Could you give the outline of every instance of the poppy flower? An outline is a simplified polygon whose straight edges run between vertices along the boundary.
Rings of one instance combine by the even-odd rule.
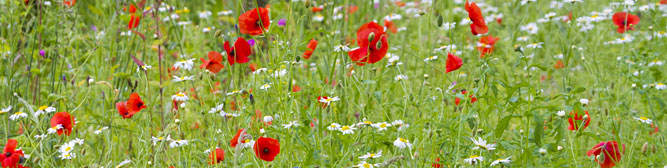
[[[403,2],[399,0],[400,1],[395,1],[394,4],[399,7],[404,7],[406,4],[406,2]]]
[[[319,102],[322,107],[322,108],[326,108],[328,105],[329,104],[319,101],[323,99],[326,99],[324,100],[329,99],[329,97],[323,96],[318,96],[317,98],[317,102]]]
[[[216,164],[221,162],[224,161],[224,157],[225,153],[223,149],[219,148],[216,148],[215,151],[210,153],[209,155],[209,159],[211,160],[209,164],[210,165]]]
[[[554,68],[557,69],[565,68],[564,67],[564,65],[562,61],[561,60],[557,60],[555,64],[554,63]]]
[[[137,93],[132,93],[130,96],[130,97],[126,104],[127,105],[127,109],[132,113],[134,113],[138,112],[142,109],[146,108],[146,106]]]
[[[649,135],[651,135],[655,134],[659,132],[659,128],[652,123],[651,125],[650,125],[653,130],[654,131],[649,132]]]
[[[454,71],[458,69],[462,66],[462,62],[461,58],[450,53],[448,53],[448,57],[446,61],[446,73],[448,73],[452,71]]]
[[[133,14],[132,13],[130,20],[128,24],[128,29],[133,29],[137,27],[138,27],[139,24],[141,19],[140,17]]]
[[[299,86],[295,85],[294,84],[292,88],[292,92],[294,92],[295,93],[300,91],[301,89]]]
[[[309,59],[313,53],[317,46],[318,42],[317,40],[311,39],[307,46],[308,50],[307,48],[305,52],[304,51],[303,58],[305,59]]]
[[[0,160],[2,163],[2,167],[23,167],[22,165],[18,165],[21,159],[24,155],[23,151],[19,149],[20,150],[15,150],[16,147],[18,143],[17,140],[13,139],[8,139],[6,144],[2,155],[0,155]]]
[[[667,4],[667,0],[661,0],[659,3],[664,5]]]
[[[634,30],[633,24],[634,25],[635,25],[639,23],[640,19],[638,16],[634,15],[624,12],[616,12],[612,17],[612,19],[615,25],[618,26],[617,31],[619,33],[623,33],[628,30]]]
[[[349,57],[359,65],[362,66],[368,63],[374,63],[380,61],[385,55],[389,47],[388,44],[386,34],[383,27],[378,24],[374,22],[370,22],[361,26],[357,31],[357,43],[360,48],[348,52]]]
[[[115,104],[119,113],[123,118],[130,118],[135,114],[134,112],[130,113],[127,107],[127,103],[125,102],[119,102]]]
[[[481,37],[477,45],[477,50],[481,52],[480,58],[482,58],[488,53],[489,53],[493,52],[495,43],[499,40],[500,40],[500,38],[491,36],[492,35],[487,35],[489,36],[485,36]]]
[[[236,146],[238,143],[238,138],[242,136],[241,133],[245,130],[243,129],[239,129],[236,134],[230,141],[230,146],[232,147],[236,147]],[[242,134],[244,135],[247,133]]]
[[[311,11],[314,13],[319,12],[323,10],[323,7],[319,7],[315,6],[311,8]]]
[[[276,139],[263,137],[259,137],[256,141],[253,148],[257,157],[263,160],[268,161],[273,161],[276,155],[279,154],[280,150],[280,145],[279,143]]]
[[[136,6],[135,8],[134,4],[130,4],[129,7],[130,8],[124,7],[123,10],[130,13],[135,13],[136,11]]]
[[[578,130],[581,125],[583,125],[582,130],[586,128],[590,123],[590,116],[588,112],[589,111],[585,111],[585,115],[580,115],[573,111],[569,114],[573,116],[571,117],[569,117],[568,120],[569,125],[568,129],[573,131]]]
[[[435,159],[435,163],[432,164],[432,167],[435,168],[441,168],[442,166],[440,163],[439,165],[440,159],[439,157]]]
[[[64,0],[63,3],[64,4],[68,7],[72,7],[76,2],[76,0]]]
[[[228,61],[230,65],[232,65],[236,63],[245,63],[249,61],[249,60],[248,56],[252,54],[252,52],[250,46],[246,40],[240,37],[238,37],[233,47],[230,46],[229,42],[226,41],[224,44],[224,48],[226,51],[228,57]]]
[[[475,96],[474,98],[472,94],[470,95],[469,96],[470,100],[471,100],[470,102],[471,104],[477,101],[477,99]],[[455,104],[458,105],[460,104],[460,98],[456,97],[455,100]],[[464,95],[468,92],[465,89],[460,92]]]
[[[393,34],[397,33],[398,29],[397,28],[392,21],[388,20],[384,20],[384,26],[393,33],[395,33]]]
[[[58,129],[57,132],[58,135],[62,135],[63,133],[68,136],[71,134],[72,130],[75,125],[74,118],[67,112],[58,112],[52,117],[50,123],[51,127],[55,128],[59,125],[62,126],[62,129]]]
[[[465,8],[472,23],[470,26],[471,27],[471,31],[473,35],[484,34],[488,33],[488,28],[482,14],[480,9],[477,5],[476,3],[469,4],[468,0],[467,2],[466,0]]]
[[[238,23],[241,34],[246,34],[254,36],[263,34],[265,30],[263,29],[268,29],[270,24],[269,12],[266,8],[258,7],[259,8],[252,9],[241,15],[240,15],[238,19],[239,23]]]
[[[224,69],[224,65],[221,64],[222,60],[222,55],[219,53],[215,51],[210,51],[208,54],[208,56],[209,60],[205,60],[204,58],[200,58],[203,63],[200,67],[200,69],[204,68],[204,67],[208,70],[214,73],[218,73],[223,67]]]
[[[588,157],[589,156],[594,155],[595,157],[595,161],[599,164],[601,168],[610,168],[615,166],[621,159],[622,153],[624,153],[625,149],[625,145],[621,145],[623,146],[623,152],[621,152],[616,141],[609,141],[605,142],[601,142],[593,147],[593,148],[586,153]],[[602,158],[603,159],[598,159],[598,156],[602,154],[604,154]]]

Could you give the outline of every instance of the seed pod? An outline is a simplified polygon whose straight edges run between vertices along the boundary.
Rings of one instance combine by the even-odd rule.
[[[375,33],[373,32],[371,32],[368,37],[368,41],[370,42],[373,41],[374,37],[375,37]]]

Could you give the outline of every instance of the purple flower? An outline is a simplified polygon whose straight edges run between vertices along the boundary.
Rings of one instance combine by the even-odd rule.
[[[253,39],[251,39],[247,41],[250,46],[254,46],[255,44],[255,40]]]
[[[45,56],[45,50],[40,50],[40,53],[39,51],[40,56]]]
[[[92,27],[91,25],[91,29],[96,32],[98,31],[97,27],[93,25]]]
[[[380,7],[380,3],[375,3],[374,6],[374,8],[379,8]]]
[[[278,26],[285,26],[286,24],[286,19],[280,19],[278,22]]]

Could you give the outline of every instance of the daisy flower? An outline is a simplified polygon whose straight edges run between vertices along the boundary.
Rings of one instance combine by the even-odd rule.
[[[156,145],[157,142],[163,141],[167,140],[165,141],[171,141],[170,135],[166,136],[168,137],[151,137],[151,141],[153,142],[153,145]]]
[[[314,21],[321,22],[324,20],[324,16],[319,14],[313,17],[313,19]]]
[[[334,49],[335,52],[347,52],[351,50],[348,46],[348,44],[342,44],[335,46]]]
[[[641,117],[637,118],[638,117],[632,117],[635,119],[643,123],[650,124],[652,124],[652,120],[645,117]]]
[[[546,154],[547,150],[545,148],[541,148],[537,151],[541,154]]]
[[[657,83],[655,86],[656,89],[659,90],[663,90],[667,88],[667,86],[665,84],[661,83]]]
[[[409,127],[409,124],[405,124],[404,121],[400,120],[396,120],[392,122],[391,125],[396,126],[397,126],[399,131],[405,130],[404,129]]]
[[[98,135],[103,131],[108,129],[110,127],[105,127],[107,126],[103,127],[93,132],[96,134],[97,135]]]
[[[393,145],[399,148],[400,149],[411,148],[412,144],[409,141],[409,140],[402,138],[401,139],[400,137],[396,139],[393,143]]]
[[[561,117],[565,116],[565,111],[563,110],[561,110],[557,112],[556,115],[560,116]]]
[[[471,155],[473,156],[468,157],[470,158],[464,159],[464,162],[468,163],[472,165],[476,163],[480,162],[484,160],[484,157],[476,155]]]
[[[342,135],[350,134],[354,134],[354,131],[356,128],[352,126],[341,126],[339,130],[344,134]]]
[[[20,118],[24,118],[27,117],[27,114],[23,112],[19,112],[21,111],[15,113],[9,117],[11,120],[15,120]]]
[[[231,92],[229,92],[225,95],[229,95],[227,96],[237,94],[241,93],[241,90],[234,90]]]
[[[45,114],[55,112],[56,110],[56,108],[44,105],[42,107],[41,105],[35,113],[35,117],[39,117],[41,114]]]
[[[326,103],[328,105],[332,102],[341,100],[337,97],[332,97],[332,98],[330,97],[326,98],[322,97],[319,101],[319,102],[324,103]]]
[[[64,160],[68,159],[72,159],[77,157],[76,156],[75,153],[61,153],[61,155],[59,157]]]
[[[282,124],[282,125],[285,129],[289,129],[293,127],[296,127],[300,125],[297,121],[292,121],[287,124]]]
[[[66,143],[61,146],[60,145],[59,152],[65,154],[65,153],[67,154],[71,153],[71,151],[75,148],[73,147],[77,144],[73,143]]]
[[[225,10],[218,12],[217,15],[225,16],[229,15],[233,13],[233,11],[229,10]]]
[[[534,48],[532,49],[537,48],[542,48],[542,46],[543,42],[540,42],[536,43],[532,43],[525,46],[528,48]]]
[[[194,76],[184,76],[180,77],[176,76],[173,76],[174,79],[171,81],[175,82],[179,82],[183,81],[188,80],[192,81],[194,78]]]
[[[492,162],[490,166],[492,166],[502,163],[509,163],[511,162],[510,158],[511,160],[511,157],[510,157],[503,159],[504,158],[500,158]]]
[[[47,128],[47,133],[50,134],[56,133],[57,131],[64,128],[62,125],[63,124],[59,124],[55,126],[48,129]]]
[[[240,144],[242,149],[249,148],[253,148],[255,143],[255,141],[254,140],[246,139],[244,141],[243,140],[241,144]]]
[[[476,140],[473,138],[471,138],[471,139],[476,146],[472,148],[474,150],[479,149],[483,149],[491,151],[491,150],[495,150],[496,144],[487,144],[487,142],[483,139],[480,137]]]
[[[175,140],[171,141],[169,145],[171,149],[172,148],[179,147],[183,146],[188,145],[189,141],[187,140]]]
[[[278,77],[282,77],[286,75],[287,74],[287,70],[284,69],[280,69],[282,70],[276,71],[272,74],[271,73],[271,77],[277,78]]]
[[[517,41],[528,41],[529,39],[529,37],[527,36],[521,36],[517,38]]]
[[[356,165],[356,167],[365,168],[374,168],[380,165],[376,164],[372,164],[365,162],[367,161],[362,161],[362,162]]]
[[[362,159],[367,160],[365,159],[372,158],[370,159],[378,158],[382,156],[382,151],[380,150],[379,152],[375,153],[368,153],[358,158]]]
[[[207,19],[213,14],[209,11],[202,11],[199,13],[199,17],[202,19]]]
[[[47,137],[47,134],[41,134],[33,136],[38,139],[43,139]]]
[[[266,90],[271,87],[271,83],[267,83],[263,85],[259,88],[262,90]]]
[[[389,53],[387,55],[389,56],[388,63],[386,66],[387,67],[401,65],[403,64],[400,60],[399,56]]]
[[[433,61],[438,59],[438,56],[431,56],[424,59],[425,62]]]
[[[537,33],[539,29],[536,23],[530,23],[526,25],[520,26],[520,30],[523,31],[527,32],[529,34],[537,34]]]
[[[337,123],[332,123],[331,125],[326,128],[331,131],[339,130],[341,129],[341,125]]]
[[[399,81],[403,80],[408,79],[408,76],[404,75],[398,75],[394,77],[395,81]]]
[[[139,72],[141,70],[147,71],[151,69],[152,67],[152,66],[145,64],[136,68],[138,69],[135,71]]]
[[[240,115],[237,113],[227,113],[223,111],[219,113],[221,114],[220,115],[224,117],[230,118],[234,117],[238,117]]]
[[[372,127],[377,128],[378,128],[378,131],[383,131],[387,129],[387,127],[391,126],[392,125],[386,122],[383,122],[379,123],[371,124]]]
[[[580,99],[580,103],[584,105],[588,105],[589,104],[589,100],[587,99]]]
[[[179,92],[175,95],[172,95],[172,100],[181,101],[186,101],[188,100],[188,96],[184,93],[183,92]]]
[[[9,112],[13,107],[12,106],[8,106],[8,107],[1,109],[0,110],[0,114]]]
[[[174,66],[174,67],[182,69],[191,70],[193,67],[193,63],[194,65],[193,61],[196,59],[189,59],[185,60],[181,60],[175,63]]]

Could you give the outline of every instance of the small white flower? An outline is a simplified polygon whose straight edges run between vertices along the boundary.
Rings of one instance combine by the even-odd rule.
[[[71,159],[76,158],[76,157],[75,153],[61,153],[60,157],[59,155],[60,158],[65,160],[66,159]]]
[[[332,123],[331,125],[326,128],[331,131],[337,130],[340,130],[341,126],[340,124],[336,123]]]
[[[68,142],[68,143],[73,144],[83,145],[84,141],[83,139],[75,138],[75,139]]]
[[[328,105],[332,102],[341,100],[337,97],[328,97],[330,98],[321,97],[319,100],[319,102],[326,103]]]
[[[556,114],[561,117],[565,116],[565,111],[563,110],[561,110],[556,113]]]
[[[443,26],[442,25],[443,30],[447,31],[452,29],[456,27],[456,22],[446,22],[448,23],[444,23]]]
[[[367,161],[362,161],[362,162],[356,165],[355,167],[364,168],[374,168],[380,165],[376,164],[372,164],[365,162]]]
[[[510,157],[503,159],[504,158],[500,158],[492,162],[490,166],[492,166],[502,163],[509,163],[511,162],[510,158],[511,160],[511,155]]]
[[[43,114],[51,113],[56,111],[56,108],[44,105],[42,107],[41,105],[35,113],[35,117],[38,117]]]
[[[324,20],[324,16],[319,14],[313,17],[313,19],[314,21],[321,22]]]
[[[655,86],[656,89],[658,90],[662,90],[667,89],[667,86],[665,84],[661,83],[657,83]]]
[[[476,155],[473,155],[466,159],[464,159],[464,162],[468,163],[472,165],[482,161],[484,160],[484,157]]]
[[[241,93],[243,91],[239,90],[234,90],[231,92],[229,92],[226,94],[227,96]]]
[[[109,128],[110,127],[105,127],[107,126],[103,127],[93,132],[96,134],[97,135],[98,135],[103,131]]]
[[[274,118],[271,116],[265,116],[263,119],[263,121],[269,123],[267,122],[272,122]]]
[[[235,117],[237,117],[241,114],[235,113],[227,113],[223,111],[224,112],[220,112],[220,115],[224,117],[230,118]]]
[[[436,55],[432,56],[431,56],[424,59],[425,62],[433,61],[438,59],[438,56],[434,56]]]
[[[589,100],[587,99],[580,99],[580,103],[584,105],[588,105],[589,104]]]
[[[408,79],[408,76],[404,75],[398,75],[394,77],[395,81],[399,81]]]
[[[229,15],[233,13],[233,11],[229,10],[224,10],[217,13],[217,15],[220,15],[225,16]]]
[[[342,135],[350,134],[354,134],[354,131],[356,128],[352,126],[341,126],[339,130],[344,134]]]
[[[131,160],[126,160],[122,161],[121,163],[118,163],[120,164],[115,167],[115,168],[119,168],[123,166],[132,162]]]
[[[52,3],[50,1],[46,1],[45,0],[44,5],[49,6],[51,6]]]
[[[215,27],[204,27],[206,28],[202,28],[202,32],[204,32],[204,33],[212,31]]]
[[[199,13],[199,17],[202,19],[207,19],[213,14],[209,11],[203,11]]]
[[[9,112],[13,107],[11,106],[9,106],[0,110],[0,114]]]
[[[495,150],[496,144],[487,144],[487,142],[483,139],[480,137],[478,137],[478,139],[471,138],[471,139],[476,146],[471,149],[475,150],[478,149],[483,149],[491,151],[491,150]]]
[[[385,66],[387,67],[401,65],[404,63],[400,62],[400,58],[396,55],[389,53],[386,55],[390,56],[388,62],[389,63]]]
[[[194,76],[184,76],[180,77],[176,76],[173,76],[174,79],[171,81],[175,82],[179,82],[188,80],[192,81],[194,78]]]
[[[274,78],[281,77],[282,77],[286,75],[287,74],[287,70],[283,69],[282,69],[278,71],[276,71],[270,76],[272,77],[276,77]]]
[[[349,44],[340,44],[342,45],[338,45],[334,47],[334,51],[337,52],[347,52],[352,50],[347,46]]]
[[[409,127],[409,124],[405,124],[404,121],[400,120],[396,120],[391,123],[392,126],[396,126],[398,127],[398,131],[400,131],[404,130],[404,129]]]
[[[73,143],[67,143],[63,144],[61,147],[60,145],[59,152],[62,153],[71,153],[71,152],[74,148],[75,144]]]
[[[170,135],[169,134],[166,138],[164,137],[151,137],[151,141],[153,142],[153,145],[156,145],[157,142],[163,141],[167,140],[165,141],[171,141]]]
[[[189,71],[190,70],[194,67],[193,66],[194,62],[192,62],[196,59],[188,59],[186,60],[181,60],[175,63],[173,66],[177,68],[181,68]]]
[[[651,124],[652,122],[652,120],[645,117],[638,117],[640,118],[636,117],[632,117],[635,119],[643,123],[647,124]]]
[[[185,93],[181,92],[176,93],[178,94],[172,95],[172,100],[181,101],[186,101],[188,100],[188,96]]]
[[[536,23],[529,23],[529,24],[522,26],[520,26],[520,30],[523,31],[525,31],[530,34],[537,34],[537,33],[539,29]]]
[[[135,71],[139,72],[141,70],[147,71],[151,69],[152,67],[152,66],[145,64],[136,68],[138,69]]]
[[[411,148],[412,144],[409,141],[409,140],[402,138],[401,139],[400,137],[396,139],[393,143],[393,145],[399,148],[400,149]]]
[[[546,154],[547,150],[545,148],[541,148],[537,151],[541,154]]]
[[[538,0],[521,0],[520,2],[521,6],[523,6],[530,2],[535,2]]]
[[[27,117],[27,114],[23,112],[19,112],[21,111],[17,112],[13,114],[9,117],[11,120],[15,120],[20,118],[24,118]]]
[[[394,20],[398,20],[402,19],[402,15],[393,13],[389,15],[388,15],[383,18],[383,20],[390,20],[388,21]]]
[[[372,127],[377,128],[378,128],[378,131],[383,131],[387,129],[387,128],[391,126],[392,125],[386,122],[381,122],[379,123],[371,124]]]
[[[561,146],[557,146],[557,150],[559,150],[559,151],[563,149],[563,147]]]
[[[292,121],[287,124],[282,124],[282,125],[285,129],[289,129],[293,127],[298,127],[300,124],[296,121]]]
[[[528,48],[534,48],[532,49],[537,48],[542,48],[542,46],[543,42],[540,42],[536,43],[532,43],[525,46]]]
[[[52,134],[57,132],[58,130],[63,129],[63,128],[62,124],[59,124],[55,126],[48,129],[47,132],[48,134]]]
[[[259,88],[262,90],[268,90],[266,89],[271,88],[271,83],[267,83],[263,85]]]
[[[41,134],[33,136],[38,139],[42,139],[42,140],[48,136],[47,134]]]
[[[378,158],[382,156],[382,151],[380,150],[379,152],[375,153],[366,152],[368,153],[358,158],[362,159],[367,160],[365,159],[372,158],[370,159]]]
[[[174,140],[172,141],[171,141],[169,145],[171,149],[172,148],[184,146],[189,144],[188,140]]]

